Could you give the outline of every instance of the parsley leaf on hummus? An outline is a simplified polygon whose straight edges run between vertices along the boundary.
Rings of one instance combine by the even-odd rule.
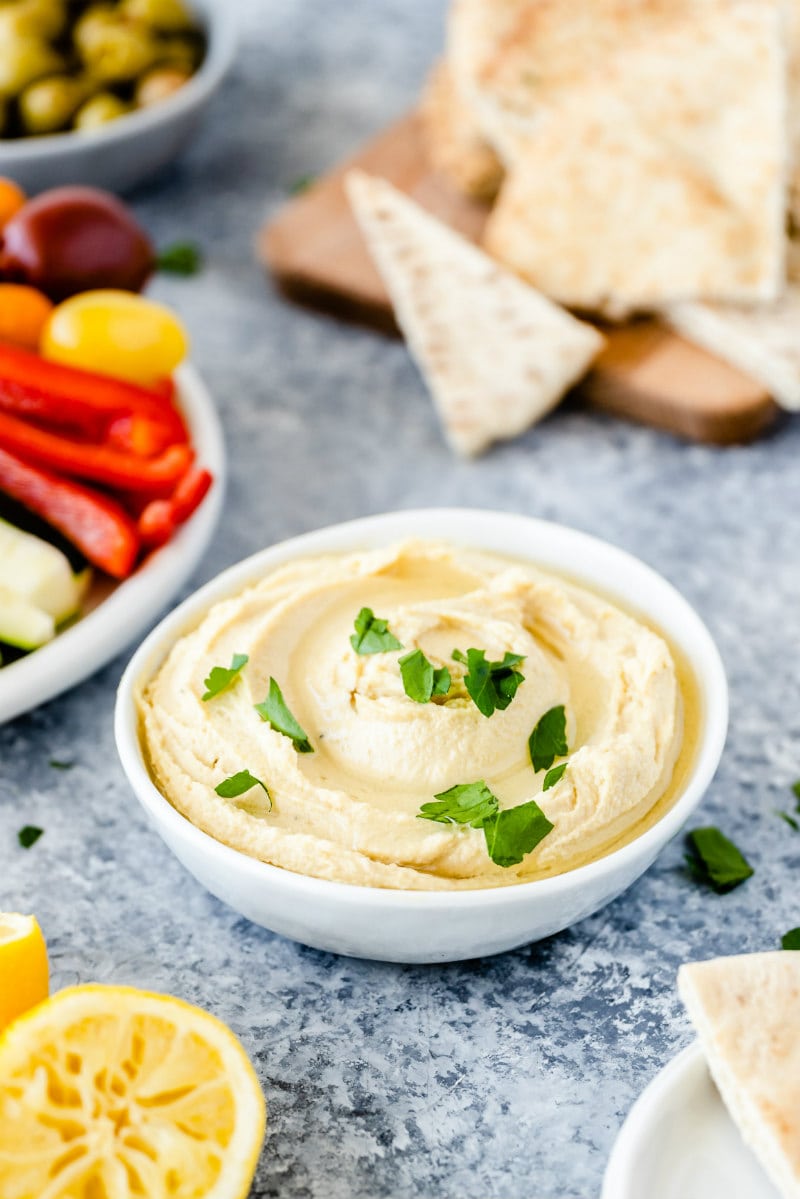
[[[505,710],[510,704],[525,677],[515,668],[526,659],[523,655],[506,652],[501,662],[487,661],[485,650],[469,648],[465,656],[460,650],[454,650],[452,656],[454,660],[468,666],[464,679],[466,689],[479,711],[488,719],[497,710]]]
[[[402,645],[389,630],[387,621],[376,617],[370,608],[364,607],[360,611],[354,622],[355,632],[350,638],[350,642],[355,652],[360,655],[368,655],[402,649]]]
[[[782,949],[787,950],[792,950],[796,951],[800,950],[800,928],[796,928],[788,931],[782,938],[781,943]]]
[[[549,710],[541,717],[530,736],[528,744],[533,769],[537,772],[543,769],[549,770],[556,758],[565,755],[569,752],[566,736],[566,719],[564,706],[560,705]]]
[[[800,822],[792,815],[782,810],[776,809],[775,814],[781,819],[795,832],[800,832]]]
[[[269,683],[269,692],[266,699],[262,703],[254,705],[255,709],[264,721],[270,724],[274,730],[290,738],[294,743],[295,749],[300,753],[310,753],[314,752],[307,735],[292,714],[285,702],[280,687],[272,676]]]
[[[481,828],[485,821],[497,814],[499,806],[497,798],[482,779],[472,783],[455,785],[445,792],[434,795],[437,802],[423,803],[418,817],[441,823],[467,824],[475,828]]]
[[[270,792],[265,784],[245,769],[225,779],[215,787],[215,792],[222,798],[234,798],[244,794],[256,786],[261,786],[269,802],[271,809],[272,803]]]
[[[201,698],[205,702],[218,695],[229,687],[235,680],[248,660],[248,654],[233,654],[230,669],[218,666],[213,667],[204,682],[206,689]]]
[[[503,868],[519,864],[554,827],[534,800],[502,812],[499,808],[499,801],[482,779],[473,783],[457,785],[435,796],[436,802],[423,804],[418,817],[442,823],[454,823],[483,829],[488,853],[491,860]]]
[[[548,790],[557,784],[563,776],[567,768],[568,763],[564,762],[550,769],[545,776],[542,788],[543,792]]]
[[[752,876],[754,871],[738,848],[715,827],[695,829],[687,835],[689,852],[685,857],[686,865],[697,880],[704,882],[719,893],[725,893],[735,888]]]
[[[520,863],[550,832],[554,827],[536,802],[532,800],[515,807],[501,811],[484,823],[483,827],[489,856],[495,864],[506,868]]]
[[[435,668],[419,648],[398,659],[405,693],[411,699],[418,703],[428,703],[433,696],[446,695],[450,688],[451,680],[450,672],[446,667]]]

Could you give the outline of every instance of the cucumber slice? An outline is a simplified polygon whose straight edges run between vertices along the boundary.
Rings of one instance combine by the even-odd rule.
[[[55,634],[55,622],[52,615],[39,609],[25,598],[9,588],[0,585],[0,642],[26,650],[36,649],[53,638]]]
[[[68,558],[56,547],[34,535],[20,530],[0,519],[0,587],[8,588],[34,607],[51,616],[57,625],[71,616],[78,610],[86,585],[84,580],[74,575]]]

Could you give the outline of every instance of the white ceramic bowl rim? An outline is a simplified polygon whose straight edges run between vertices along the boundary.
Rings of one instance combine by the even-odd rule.
[[[184,85],[170,96],[149,107],[128,113],[95,130],[83,131],[70,130],[54,134],[0,140],[0,170],[6,157],[16,162],[53,157],[72,151],[78,142],[82,145],[96,145],[123,142],[159,125],[171,117],[193,109],[198,102],[215,89],[230,67],[237,43],[237,28],[229,0],[216,4],[191,0],[191,7],[197,10],[204,26],[207,42],[205,55],[198,69]]]
[[[481,509],[418,509],[370,516],[299,535],[269,547],[228,568],[179,605],[148,636],[130,660],[119,685],[115,716],[116,743],[125,772],[146,812],[173,826],[177,835],[202,849],[213,845],[224,863],[257,885],[259,880],[278,875],[282,886],[323,902],[335,892],[337,902],[362,906],[367,898],[370,904],[385,909],[414,907],[452,910],[504,905],[512,895],[519,900],[526,896],[552,900],[606,873],[612,864],[622,869],[629,860],[632,865],[653,847],[652,856],[679,831],[711,782],[724,747],[728,722],[728,688],[723,664],[713,639],[695,611],[672,585],[640,560],[621,549],[588,534],[533,517]],[[633,841],[595,861],[553,877],[505,886],[461,891],[417,891],[357,885],[300,874],[253,858],[211,837],[178,812],[154,785],[143,759],[134,696],[136,684],[145,673],[152,674],[171,643],[200,618],[204,610],[280,564],[306,554],[348,551],[379,529],[397,526],[386,541],[412,535],[409,526],[418,523],[422,526],[441,520],[457,522],[474,531],[473,536],[448,536],[453,543],[492,550],[481,530],[498,522],[518,525],[521,545],[538,533],[568,535],[574,548],[589,557],[601,553],[605,560],[656,585],[680,613],[682,628],[690,632],[704,659],[690,664],[711,701],[704,706],[703,734],[692,772],[681,795],[659,821]],[[547,565],[546,554],[537,559],[535,548],[521,557]],[[156,659],[157,650],[163,646],[165,651]],[[613,597],[614,587],[603,587]],[[580,581],[580,569],[573,576]]]

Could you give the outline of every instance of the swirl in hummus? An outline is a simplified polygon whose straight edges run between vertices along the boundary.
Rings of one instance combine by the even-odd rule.
[[[181,637],[139,697],[144,747],[154,782],[173,805],[199,828],[239,851],[292,871],[343,882],[392,888],[442,890],[493,887],[563,872],[600,856],[639,833],[667,797],[683,741],[682,690],[674,657],[661,636],[595,593],[530,565],[443,544],[413,541],[374,551],[293,560],[234,597],[215,604],[196,627]],[[420,820],[419,809],[439,792],[483,779],[505,809],[535,799],[555,827],[517,866],[502,868],[489,859],[482,830]],[[506,652],[524,655],[524,680],[509,706],[486,719],[463,686],[465,666],[452,659],[453,649],[484,648],[488,659],[501,660]],[[533,772],[527,740],[543,714],[562,704],[566,710],[569,767],[554,787],[542,792],[544,774]],[[397,660],[415,647],[453,676],[450,691],[428,703],[413,702],[405,693]],[[264,722],[253,707],[265,698],[271,676],[279,682],[287,705],[308,736],[315,752],[299,754],[290,740]],[[365,605],[385,618],[404,649],[359,656],[350,644],[354,618]],[[230,688],[203,703],[204,679],[214,665],[226,665],[236,653],[250,658]],[[214,791],[220,780],[246,769],[267,785],[273,804],[259,787],[236,799],[221,799]]]

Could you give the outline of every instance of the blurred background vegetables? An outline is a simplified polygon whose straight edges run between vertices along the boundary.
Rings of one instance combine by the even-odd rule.
[[[82,291],[97,288],[111,288],[138,292],[154,269],[155,253],[149,238],[123,203],[108,193],[84,187],[63,187],[44,192],[20,206],[0,230],[0,276],[5,280],[26,283],[39,289],[56,302]]]
[[[71,130],[91,131],[134,110],[162,101],[186,83],[204,60],[205,41],[202,29],[182,0],[0,0],[0,138],[36,136]]]
[[[12,180],[0,178],[0,651],[0,664],[49,642],[63,623],[79,615],[92,566],[114,579],[127,578],[146,552],[166,543],[202,502],[213,481],[208,471],[199,466],[177,401],[173,373],[189,352],[186,331],[171,310],[138,294],[155,269],[192,275],[200,266],[201,254],[191,243],[179,243],[158,253],[127,207],[110,193],[83,187],[60,187],[28,199]],[[164,19],[179,20],[177,0],[171,0]],[[30,20],[40,0],[26,0]],[[5,8],[0,0],[0,37]]]

